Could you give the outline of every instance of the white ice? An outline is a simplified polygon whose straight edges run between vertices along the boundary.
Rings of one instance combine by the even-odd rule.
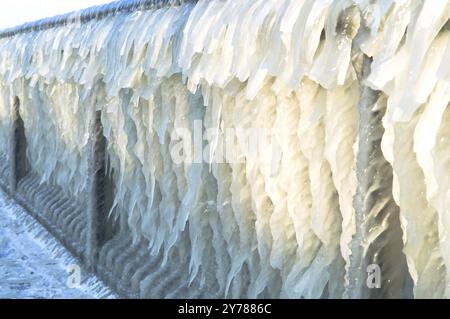
[[[4,193],[0,191],[0,298],[10,298],[14,299],[33,298],[60,299],[113,298],[117,296],[96,278],[90,274],[81,272],[81,281],[78,287],[69,277],[73,274],[74,265],[80,265],[79,261],[72,257],[69,252],[36,221]]]
[[[382,147],[384,157],[392,166],[394,178],[392,196],[400,207],[404,247],[416,297],[450,297],[450,179],[449,154],[450,46],[448,25],[450,0],[396,0],[254,0],[201,0],[197,3],[119,15],[83,24],[73,24],[40,32],[31,32],[0,40],[0,143],[7,145],[9,108],[12,97],[19,96],[28,140],[28,155],[32,168],[44,181],[61,185],[71,195],[82,196],[86,191],[88,129],[93,110],[100,109],[116,184],[115,211],[126,217],[135,241],[145,237],[153,254],[163,253],[162,264],[169,262],[176,251],[184,260],[185,273],[182,284],[197,281],[221,296],[346,297],[352,242],[357,227],[353,200],[357,189],[355,172],[357,155],[360,92],[366,85],[381,92],[380,102],[386,109]],[[203,120],[200,130],[211,128],[216,132],[207,141],[209,158],[216,156],[224,140],[231,139],[238,145],[236,155],[242,161],[230,163],[196,163],[189,153],[187,162],[175,163],[172,153],[181,144],[192,145],[196,120]],[[253,127],[265,128],[274,134],[260,143],[261,149],[255,156],[243,148],[245,137],[237,132]],[[366,82],[359,78],[358,59],[363,53],[374,59]],[[282,154],[274,163],[272,151],[277,148]],[[235,129],[227,136],[227,128]]]

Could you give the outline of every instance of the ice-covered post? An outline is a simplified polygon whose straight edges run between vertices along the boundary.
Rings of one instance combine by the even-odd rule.
[[[106,219],[108,212],[106,197],[106,157],[106,139],[103,134],[103,127],[101,121],[101,111],[96,111],[92,119],[90,126],[89,164],[88,175],[88,199],[87,222],[87,245],[85,255],[87,265],[93,271],[96,265],[99,251],[105,235]]]
[[[9,183],[10,191],[11,196],[16,190],[18,182],[25,176],[27,172],[26,151],[26,139],[25,134],[24,123],[20,115],[20,99],[16,96],[13,101],[12,105],[11,114],[11,129],[10,152],[10,179]]]
[[[370,73],[371,59],[363,54],[360,83],[361,87],[360,99],[358,107],[360,119],[359,124],[359,143],[356,170],[358,183],[357,192],[354,199],[354,205],[356,213],[356,232],[353,239],[348,293],[350,298],[395,298],[408,297],[411,292],[410,282],[406,265],[406,259],[403,253],[402,231],[399,216],[399,208],[393,199],[392,190],[393,173],[392,168],[383,155],[381,145],[384,129],[382,120],[385,112],[386,104],[386,99],[381,92],[376,91],[365,85],[365,80]],[[372,275],[379,276],[379,284],[372,282]],[[373,273],[379,270],[379,274]]]

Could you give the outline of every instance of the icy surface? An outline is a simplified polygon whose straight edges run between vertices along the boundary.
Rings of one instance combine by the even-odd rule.
[[[100,19],[21,34],[0,40],[0,130],[8,137],[8,108],[13,96],[19,96],[28,144],[27,153],[32,168],[44,181],[59,185],[74,196],[85,196],[86,187],[88,128],[94,110],[101,110],[115,186],[113,218],[126,218],[135,241],[146,238],[152,255],[162,254],[161,268],[176,255],[182,257],[183,283],[199,282],[201,287],[227,297],[346,297],[353,240],[367,248],[382,237],[381,245],[403,232],[403,239],[397,243],[406,255],[416,297],[450,297],[450,180],[449,153],[450,48],[449,33],[450,0],[386,0],[291,0],[225,1],[213,0],[125,13]],[[367,212],[357,225],[355,215],[356,178],[358,147],[359,105],[365,101],[361,92],[368,88],[378,90],[379,98],[370,106],[374,112],[387,110],[382,120],[371,124],[382,140],[381,151],[369,164],[388,162],[385,174],[393,174],[393,185],[378,185],[381,180],[360,168],[363,179],[361,211]],[[195,152],[184,152],[183,161],[176,161],[173,154],[197,141],[199,132],[208,136],[200,144],[207,149],[198,162]],[[392,232],[391,216],[377,220],[393,197],[399,209],[402,228]],[[254,128],[263,129],[271,135],[258,141],[256,153],[246,149],[247,137],[240,132]],[[231,140],[235,144],[233,161],[220,161],[221,145]],[[369,75],[362,80],[360,60],[364,54],[372,58]],[[374,224],[363,239],[355,237],[356,229]],[[381,262],[393,266],[397,260],[381,257]],[[377,190],[393,189],[377,199]],[[366,199],[374,204],[368,213]]]
[[[79,287],[69,288],[73,282],[69,280],[69,269],[79,262],[75,259],[40,225],[2,192],[0,192],[0,298],[76,298],[112,298],[116,296],[95,277],[81,274],[81,282]]]

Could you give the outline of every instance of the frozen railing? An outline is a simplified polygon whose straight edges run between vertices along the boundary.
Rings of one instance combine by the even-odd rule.
[[[132,12],[125,14],[98,15],[85,13],[85,23],[41,23],[0,38],[0,140],[9,135],[11,122],[21,118],[24,124],[13,126],[25,142],[30,173],[18,182],[18,193],[28,197],[24,199],[47,207],[56,224],[81,238],[82,256],[119,289],[129,289],[140,296],[277,297],[449,297],[449,206],[450,170],[448,158],[450,55],[449,32],[450,1],[283,0],[279,1],[211,0]],[[88,207],[71,205],[42,185],[62,188],[67,197],[75,197]],[[9,154],[24,153],[17,138]],[[118,232],[108,223],[116,218],[124,228]],[[12,109],[12,101],[20,101],[20,108]],[[103,202],[112,204],[105,215],[105,209]]]
[[[3,30],[0,30],[0,39],[32,31],[42,31],[59,26],[75,23],[85,23],[92,20],[99,20],[108,16],[113,16],[119,13],[134,12],[132,11],[157,9],[166,6],[173,6],[180,5],[184,3],[194,3],[199,0],[121,0],[105,4],[96,6],[52,17],[46,18]]]

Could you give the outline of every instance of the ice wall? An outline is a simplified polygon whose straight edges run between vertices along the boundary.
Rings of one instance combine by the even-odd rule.
[[[1,149],[2,155],[6,155],[9,145],[9,136],[10,112],[11,107],[10,105],[11,101],[10,100],[10,96],[8,92],[8,87],[4,87],[0,83],[0,90],[3,94],[0,98],[0,145],[2,145]]]
[[[280,297],[298,298],[382,296],[450,297],[449,141],[450,55],[450,0],[384,0],[289,0],[275,1],[213,0],[125,13],[0,39],[0,143],[7,136],[9,102],[16,96],[20,99],[28,146],[27,155],[32,169],[45,181],[59,185],[73,195],[84,196],[86,184],[88,129],[94,110],[101,110],[115,186],[114,211],[126,219],[135,241],[145,237],[150,253],[162,256],[161,265],[173,262],[174,251],[186,282],[199,280],[203,288],[228,297]],[[382,288],[376,293],[364,291],[367,264],[379,263],[383,274]],[[411,275],[413,288],[407,285]]]

